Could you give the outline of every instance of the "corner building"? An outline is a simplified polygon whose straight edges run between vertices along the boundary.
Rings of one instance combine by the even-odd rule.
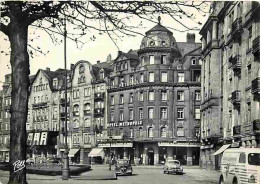
[[[229,147],[237,147],[260,148],[259,138],[260,112],[260,103],[259,99],[260,89],[260,64],[259,60],[260,16],[260,9],[259,2],[253,1],[244,2],[243,0],[238,2],[213,2],[213,11],[200,32],[202,36],[202,53],[203,57],[202,72],[202,94],[201,111],[202,115],[201,126],[201,167],[211,169],[219,169],[222,153],[216,154],[216,150],[223,150]]]
[[[201,71],[200,60],[201,44],[195,42],[195,34],[187,34],[187,42],[176,42],[173,33],[159,23],[147,32],[141,43],[140,49],[136,51],[131,50],[127,53],[119,52],[117,57],[111,65],[112,71],[109,77],[108,84],[108,109],[107,132],[108,136],[98,140],[98,147],[104,148],[107,159],[110,153],[110,145],[113,159],[118,159],[129,158],[131,162],[136,164],[153,165],[162,163],[169,159],[176,159],[180,160],[182,164],[193,165],[199,164],[199,146],[200,114],[200,77]]]

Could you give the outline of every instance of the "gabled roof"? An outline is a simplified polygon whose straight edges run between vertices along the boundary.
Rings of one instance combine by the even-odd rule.
[[[114,60],[117,61],[117,59],[121,56],[123,56],[127,58],[128,59],[139,60],[139,58],[137,54],[133,54],[135,53],[130,50],[128,53],[125,53],[121,51],[119,51],[117,58]]]
[[[195,43],[181,42],[177,42],[177,47],[178,45],[179,51],[180,51],[182,56],[183,56],[192,51],[198,48],[199,46],[200,48],[202,44],[200,43]]]

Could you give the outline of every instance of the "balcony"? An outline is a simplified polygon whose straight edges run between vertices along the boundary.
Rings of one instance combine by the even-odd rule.
[[[252,52],[254,55],[255,56],[259,56],[260,42],[260,36],[259,36],[253,40],[252,48]]]
[[[260,119],[257,119],[253,121],[253,132],[258,133],[260,133]]]
[[[241,66],[242,64],[240,59],[240,55],[236,54],[238,55],[236,55],[233,57],[231,63],[232,61],[232,68],[234,71],[241,70]]]
[[[103,117],[104,115],[104,110],[106,109],[102,108],[95,108],[94,111],[94,117]]]
[[[84,110],[84,116],[90,116],[91,115],[91,111],[89,110]]]
[[[65,119],[65,112],[61,112],[60,114],[60,118],[63,119]],[[67,113],[67,118],[69,118],[69,113]]]
[[[103,101],[105,97],[105,93],[95,93],[94,96],[94,100],[97,101]]]
[[[63,106],[65,106],[65,98],[61,98],[60,100],[60,104]],[[70,104],[70,100],[68,98],[67,100],[67,106],[71,105]]]
[[[231,99],[231,103],[233,103],[235,105],[240,105],[241,100],[240,97],[241,91],[240,90],[236,90],[234,91],[233,91],[231,95],[232,95]]]
[[[43,108],[47,107],[47,102],[43,102],[41,103],[33,104],[32,107],[35,108]]]
[[[232,24],[232,31],[231,33],[234,40],[239,41],[241,38],[241,34],[243,30],[242,21],[242,17],[240,17],[236,19]]]
[[[237,125],[233,127],[233,136],[240,135],[241,131],[241,125]]]
[[[251,93],[255,95],[260,95],[260,77],[255,78],[253,81],[252,79],[251,88]]]

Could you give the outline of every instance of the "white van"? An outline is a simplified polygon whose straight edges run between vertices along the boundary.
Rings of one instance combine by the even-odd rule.
[[[252,183],[256,184],[260,184],[260,148],[231,148],[224,151],[221,162],[221,174],[219,180],[219,184],[252,184]]]

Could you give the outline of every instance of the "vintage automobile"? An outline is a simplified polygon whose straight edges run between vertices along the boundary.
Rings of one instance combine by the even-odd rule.
[[[116,161],[115,166],[115,171],[116,175],[132,175],[133,171],[132,167],[129,160],[125,159],[120,159]]]
[[[183,168],[181,166],[179,161],[177,160],[170,160],[166,161],[166,162],[164,166],[164,173],[169,174],[175,173],[176,174],[181,174],[182,176],[183,172]]]

